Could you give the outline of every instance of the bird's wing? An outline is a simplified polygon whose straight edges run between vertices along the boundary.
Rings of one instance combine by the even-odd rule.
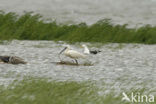
[[[16,56],[13,56],[9,58],[9,62],[13,64],[26,64],[28,62],[23,61],[25,60],[21,58]]]
[[[67,52],[71,55],[70,56],[77,58],[85,58],[85,55],[76,51],[72,50],[70,50]]]

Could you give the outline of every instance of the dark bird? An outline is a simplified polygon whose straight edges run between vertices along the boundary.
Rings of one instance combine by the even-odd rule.
[[[26,64],[26,63],[22,58],[15,56],[0,56],[0,62],[11,64]]]
[[[90,50],[91,55],[92,54],[96,54],[102,51],[98,50]]]

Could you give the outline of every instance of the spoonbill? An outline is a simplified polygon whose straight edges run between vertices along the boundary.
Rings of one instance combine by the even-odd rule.
[[[69,45],[65,45],[67,46],[58,54],[60,55],[63,51],[64,53],[64,55],[71,58],[75,60],[75,61],[78,66],[78,62],[77,59],[82,58],[83,58],[83,59],[87,57],[83,54],[77,51],[71,49]]]
[[[82,46],[84,49],[84,53],[87,54],[96,54],[102,51],[96,50],[89,50],[87,46],[84,44]]]

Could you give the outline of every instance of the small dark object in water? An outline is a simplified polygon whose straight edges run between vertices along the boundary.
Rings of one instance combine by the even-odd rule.
[[[3,63],[8,63],[9,62],[9,58],[11,57],[8,56],[0,56],[0,61],[5,62]]]
[[[66,61],[62,61],[58,62],[51,62],[56,64],[59,65],[79,65],[77,64],[72,62]]]
[[[0,62],[11,64],[26,64],[26,63],[22,58],[15,56],[0,56]]]
[[[89,52],[92,54],[96,54],[100,52],[102,52],[98,50],[94,50]]]
[[[93,64],[89,63],[79,64],[67,61],[62,61],[58,62],[51,62],[58,65],[68,65],[81,66],[93,66]]]

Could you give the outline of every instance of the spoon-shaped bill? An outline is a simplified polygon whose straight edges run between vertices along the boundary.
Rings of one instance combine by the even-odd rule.
[[[65,47],[59,54],[59,55],[67,49],[67,47]]]

